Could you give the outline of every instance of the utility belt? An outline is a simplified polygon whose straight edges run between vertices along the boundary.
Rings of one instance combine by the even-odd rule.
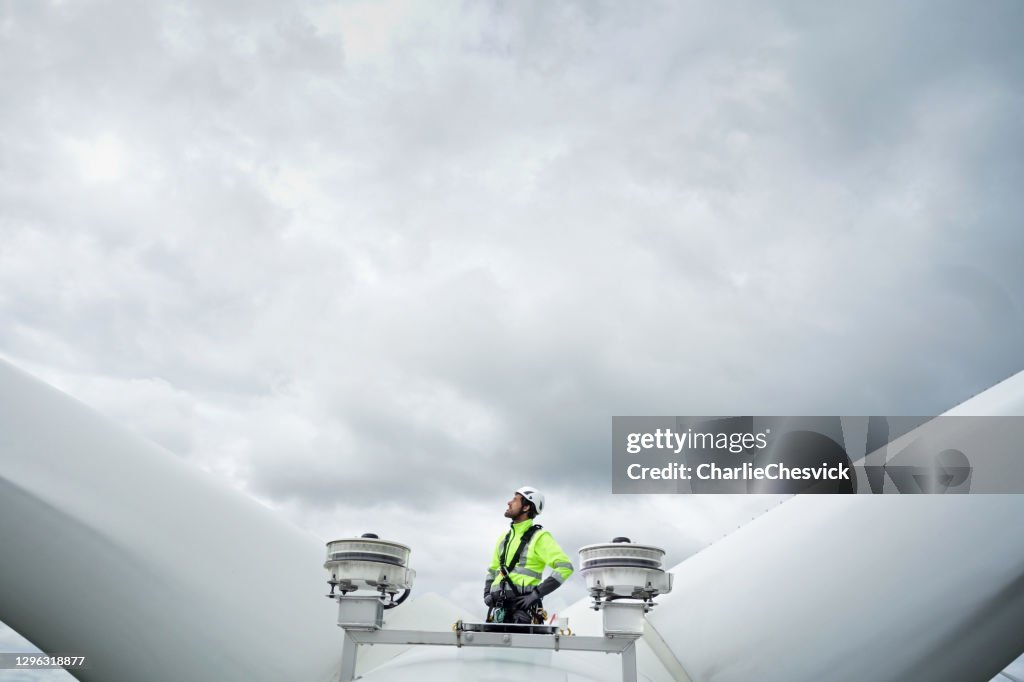
[[[510,590],[504,589],[499,592],[492,593],[494,606],[490,608],[487,615],[486,622],[501,623],[513,623],[516,611],[513,605],[515,600],[519,595]],[[543,604],[539,601],[528,610],[529,621],[522,624],[542,625],[546,623],[548,616],[547,611],[543,608]]]

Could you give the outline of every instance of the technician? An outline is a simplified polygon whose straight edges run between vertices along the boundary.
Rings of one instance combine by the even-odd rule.
[[[544,509],[544,497],[536,488],[524,486],[516,490],[503,515],[512,521],[508,532],[499,537],[487,575],[484,592],[484,601],[488,608],[487,622],[523,624],[543,624],[548,616],[543,608],[542,599],[562,585],[573,574],[573,567],[567,556],[548,531],[533,521]],[[550,567],[553,572],[542,582],[544,567]]]

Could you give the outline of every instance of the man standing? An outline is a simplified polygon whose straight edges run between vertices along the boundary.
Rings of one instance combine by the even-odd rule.
[[[533,487],[525,486],[517,489],[503,516],[511,520],[511,530],[499,537],[485,582],[484,601],[489,608],[488,622],[527,624],[541,624],[545,617],[541,600],[559,587],[573,572],[573,565],[548,531],[533,521],[543,511],[545,497]],[[545,565],[553,571],[545,580],[541,581]]]

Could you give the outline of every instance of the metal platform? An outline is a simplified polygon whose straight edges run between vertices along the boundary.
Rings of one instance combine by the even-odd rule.
[[[577,636],[558,632],[556,626],[541,626],[483,623],[466,623],[458,620],[450,631],[429,631],[344,628],[341,681],[350,682],[355,679],[355,668],[359,645],[415,645],[469,647],[486,647],[582,651],[619,654],[621,658],[623,682],[637,682],[636,643],[638,635]],[[541,633],[530,630],[544,628],[548,631]]]
[[[508,633],[554,635],[558,629],[556,625],[509,624],[503,623],[470,623],[459,621],[456,626],[464,632],[485,632]]]

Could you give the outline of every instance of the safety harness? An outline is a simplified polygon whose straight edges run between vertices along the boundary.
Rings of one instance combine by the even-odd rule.
[[[502,593],[506,587],[517,597],[524,595],[511,579],[510,574],[510,567],[515,567],[519,562],[525,549],[529,545],[532,538],[543,527],[539,524],[535,524],[525,531],[522,536],[519,544],[510,561],[507,561],[507,554],[514,532],[511,528],[505,537],[501,554],[499,558],[499,567],[502,577]],[[504,622],[506,610],[503,600],[488,610],[486,622]],[[541,623],[546,616],[546,612],[541,611],[542,615]]]
[[[499,568],[503,577],[502,586],[508,585],[516,596],[521,596],[523,594],[511,580],[509,569],[510,566],[514,567],[518,564],[524,550],[529,544],[536,532],[544,528],[539,524],[535,524],[525,531],[517,548],[510,562],[506,562],[507,554],[513,535],[513,531],[511,527],[505,538],[503,550],[499,562]]]

